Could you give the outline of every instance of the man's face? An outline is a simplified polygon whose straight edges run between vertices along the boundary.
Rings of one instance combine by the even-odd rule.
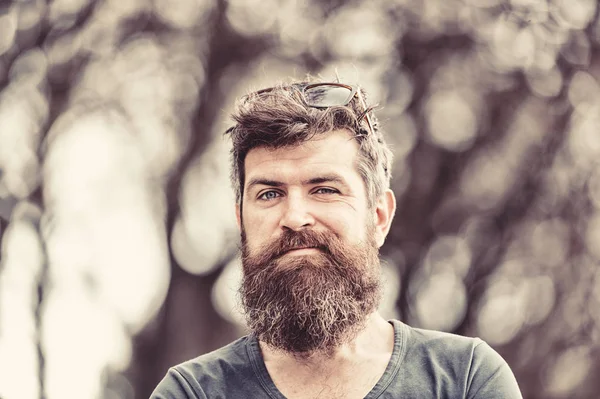
[[[298,354],[309,354],[316,351],[327,352],[353,337],[377,305],[380,294],[380,277],[378,249],[382,242],[377,211],[368,208],[365,186],[355,166],[359,145],[344,129],[327,133],[298,146],[273,150],[261,147],[251,150],[245,160],[245,182],[243,201],[243,215],[238,214],[242,232],[242,259],[244,274],[241,292],[249,326],[268,344],[275,348]]]

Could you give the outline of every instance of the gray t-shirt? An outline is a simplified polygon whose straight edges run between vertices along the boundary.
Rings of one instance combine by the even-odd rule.
[[[483,341],[477,338],[470,338],[442,332],[413,328],[397,320],[391,320],[394,330],[394,347],[390,361],[383,375],[365,398],[419,398],[518,399],[522,397],[513,373],[502,357]],[[152,394],[150,399],[185,399],[189,398],[232,399],[264,398],[285,399],[268,374],[256,336],[249,334],[222,348],[171,368]]]

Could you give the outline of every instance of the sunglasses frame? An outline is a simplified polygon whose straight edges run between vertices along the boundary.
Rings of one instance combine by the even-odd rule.
[[[364,116],[367,122],[369,129],[372,134],[375,134],[374,126],[369,115],[369,111],[366,103],[358,87],[341,83],[333,82],[325,82],[323,83],[319,83],[305,84],[297,83],[290,86],[296,88],[301,92],[305,105],[313,108],[322,109],[329,108],[332,106],[320,106],[309,103],[306,99],[306,91],[316,87],[325,86],[341,87],[350,90],[350,94],[345,102],[337,105],[341,106],[345,106],[349,104],[355,96],[357,97],[364,110]],[[275,87],[271,87],[254,92],[253,94],[256,95],[267,93],[275,89]],[[251,94],[246,97],[252,96]]]

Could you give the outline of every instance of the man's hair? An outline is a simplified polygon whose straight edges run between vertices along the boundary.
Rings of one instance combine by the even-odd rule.
[[[238,102],[237,107],[232,116],[236,124],[227,131],[231,136],[233,142],[231,179],[237,203],[241,205],[245,180],[244,162],[249,151],[254,148],[263,147],[275,149],[295,146],[310,140],[315,137],[333,130],[342,129],[348,130],[359,144],[359,151],[357,159],[357,169],[365,184],[368,203],[370,207],[374,206],[378,197],[390,186],[392,154],[379,128],[378,122],[372,113],[372,108],[364,110],[356,96],[348,105],[325,108],[316,108],[306,105],[299,90],[293,86],[280,84],[269,91],[258,94],[254,93],[244,97]],[[364,116],[368,111],[373,126],[373,132],[369,131]],[[318,82],[301,82],[300,85],[314,83]],[[365,92],[359,89],[365,99]]]

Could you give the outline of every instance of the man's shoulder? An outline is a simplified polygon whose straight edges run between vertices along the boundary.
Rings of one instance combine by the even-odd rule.
[[[411,376],[411,380],[428,381],[429,386],[435,386],[442,392],[453,392],[450,396],[471,394],[470,397],[483,398],[521,398],[518,387],[513,374],[505,360],[490,346],[480,338],[463,336],[451,333],[412,327],[403,324],[402,328],[405,335],[405,350],[403,366],[404,372]],[[454,376],[450,382],[446,380],[448,376]]]
[[[498,356],[496,352],[480,338],[464,336],[451,333],[408,326],[404,323],[403,328],[406,338],[404,339],[405,345],[405,359],[425,359],[426,363],[432,361],[437,364],[452,368],[454,367],[463,368],[478,359],[487,363],[491,360],[498,362]]]
[[[156,388],[151,397],[155,399],[224,397],[233,396],[232,392],[236,392],[243,388],[237,386],[243,381],[248,381],[254,375],[250,358],[247,352],[247,346],[251,336],[244,336],[220,348],[192,359],[188,360],[170,368],[166,375]]]
[[[250,338],[249,336],[244,336],[224,346],[171,367],[182,374],[203,375],[209,370],[213,375],[216,370],[220,370],[224,367],[233,368],[248,366],[249,360],[246,347]]]
[[[409,348],[425,349],[429,351],[440,351],[444,353],[471,352],[477,347],[485,343],[479,337],[471,337],[459,335],[452,333],[415,327],[404,324],[398,321],[393,321],[402,325],[403,330],[406,335],[406,341]]]

